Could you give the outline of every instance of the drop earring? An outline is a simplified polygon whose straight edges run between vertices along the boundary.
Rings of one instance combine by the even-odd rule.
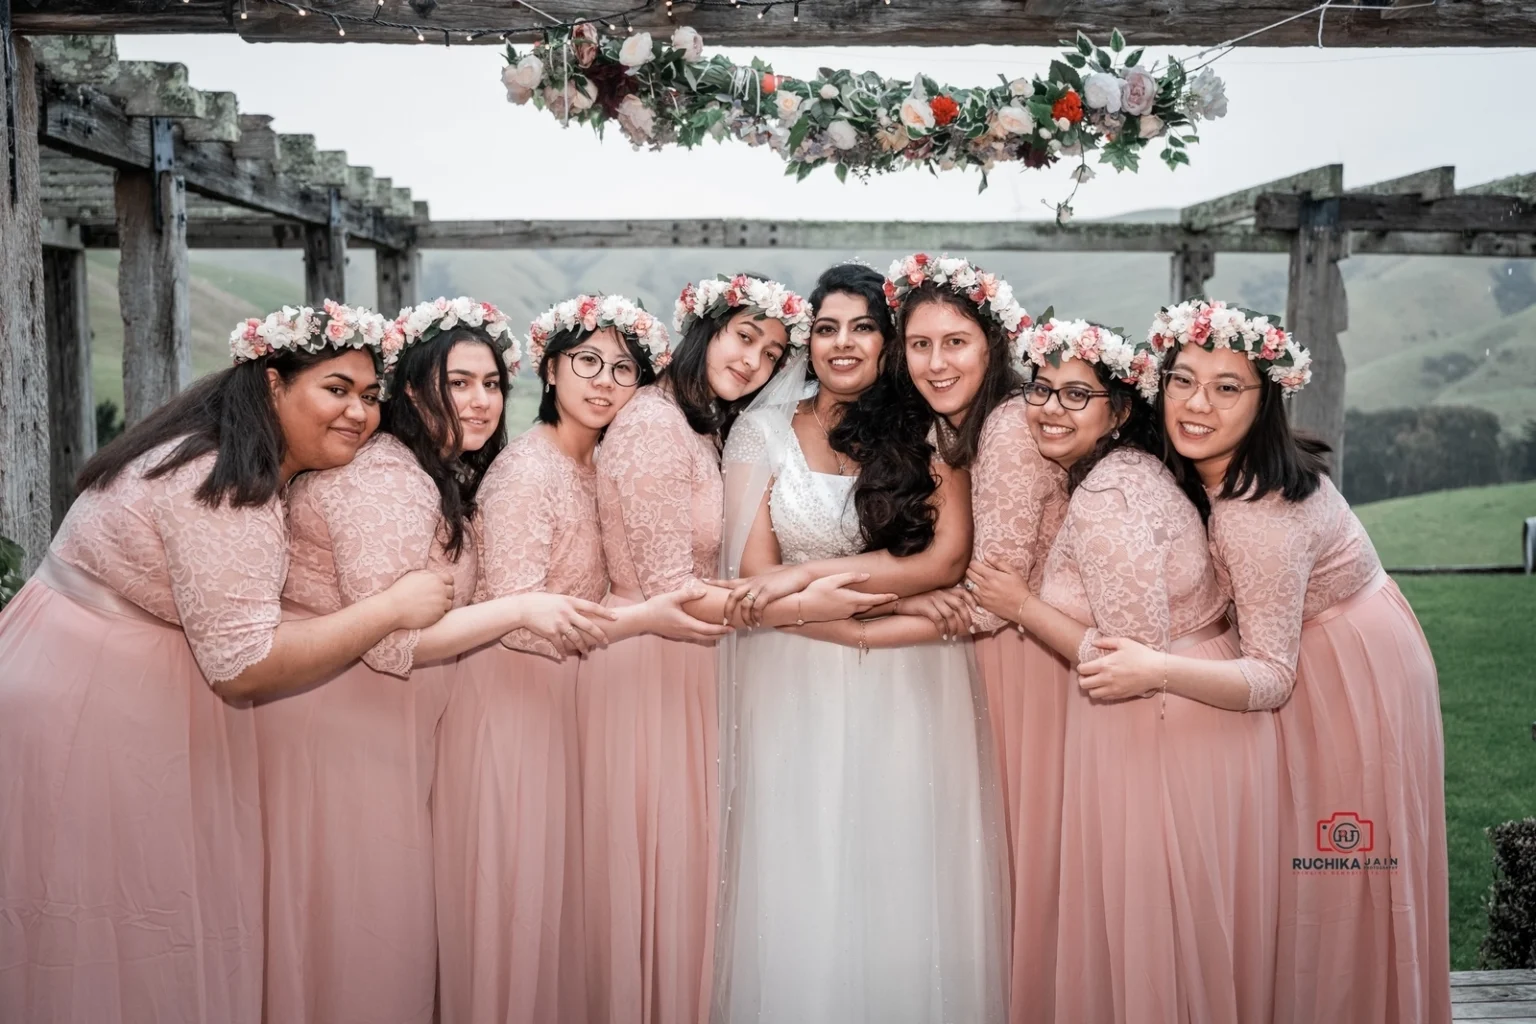
[[[1111,438],[1114,440],[1118,440],[1120,436],[1120,432],[1118,428],[1114,428],[1111,433]]]

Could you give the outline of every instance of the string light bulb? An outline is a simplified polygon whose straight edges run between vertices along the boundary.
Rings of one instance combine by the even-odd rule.
[[[794,23],[798,23],[800,19],[799,14],[800,5],[798,0],[794,3],[792,19]]]

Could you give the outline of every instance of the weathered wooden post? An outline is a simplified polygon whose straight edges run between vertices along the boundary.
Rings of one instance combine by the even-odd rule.
[[[1339,198],[1314,199],[1306,196],[1301,203],[1298,229],[1291,245],[1286,327],[1311,354],[1313,361],[1313,381],[1290,402],[1288,415],[1293,426],[1319,436],[1333,448],[1333,481],[1343,489],[1345,396],[1345,361],[1338,335],[1348,328],[1347,298],[1338,261],[1348,256],[1348,235],[1339,228]]]
[[[176,170],[174,137],[169,117],[150,117],[152,160],[151,169],[118,169],[115,182],[115,200],[119,239],[119,302],[124,325],[123,362],[124,422],[131,427],[191,382],[190,304],[185,180]]]
[[[1202,247],[1184,247],[1174,252],[1171,257],[1171,302],[1176,304],[1192,298],[1205,298],[1206,284],[1215,272],[1215,250]]]
[[[418,291],[421,264],[420,253],[414,248],[403,250],[388,250],[381,248],[376,250],[377,311],[387,317],[394,317],[402,308],[413,305],[419,300]]]
[[[48,391],[41,236],[42,220],[37,115],[39,111],[35,60],[29,42],[11,35],[10,4],[0,0],[0,139],[0,534],[11,538],[25,550],[24,570],[30,573],[42,559],[50,538],[51,507],[48,420]]]
[[[324,299],[346,302],[345,276],[347,239],[342,216],[340,188],[332,186],[329,191],[330,215],[328,225],[306,225],[304,239],[306,303],[318,309]]]
[[[96,428],[92,379],[91,348],[85,254],[83,248],[49,247],[42,250],[46,314],[49,426],[51,446],[51,527],[56,531],[76,495],[74,480],[96,447]]]

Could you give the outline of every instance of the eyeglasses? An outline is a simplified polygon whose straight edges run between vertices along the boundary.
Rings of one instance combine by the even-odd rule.
[[[596,353],[589,350],[577,350],[560,353],[570,359],[573,372],[582,379],[592,379],[599,376],[605,366],[609,367],[613,382],[618,386],[626,388],[634,387],[639,383],[640,368],[633,360],[623,359],[613,362],[606,361]]]
[[[1215,408],[1224,410],[1233,408],[1239,400],[1243,392],[1260,388],[1260,384],[1242,385],[1232,381],[1224,380],[1201,382],[1189,374],[1178,370],[1164,371],[1164,392],[1168,399],[1184,402],[1190,400],[1197,391],[1204,391],[1207,401]]]
[[[1063,409],[1070,411],[1080,411],[1086,408],[1090,400],[1095,397],[1108,397],[1108,390],[1091,390],[1081,385],[1072,384],[1059,388],[1053,388],[1040,382],[1033,382],[1026,385],[1023,393],[1026,403],[1039,407],[1045,406],[1054,394]]]

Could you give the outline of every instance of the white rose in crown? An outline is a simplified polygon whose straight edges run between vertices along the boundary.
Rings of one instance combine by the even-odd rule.
[[[1122,81],[1115,75],[1101,72],[1090,75],[1084,82],[1083,98],[1088,107],[1095,109],[1101,109],[1110,114],[1119,112],[1122,108]]]
[[[1023,97],[1032,95],[1033,91],[1033,83],[1030,79],[1020,78],[1009,82],[1009,88],[1010,94],[1016,97]]]
[[[627,67],[634,68],[640,67],[651,60],[653,56],[653,44],[651,35],[645,31],[628,37],[620,48],[619,61]]]
[[[1165,130],[1165,123],[1161,118],[1153,114],[1142,115],[1139,121],[1138,136],[1142,139],[1151,139],[1162,135]]]
[[[1207,67],[1190,85],[1187,101],[1187,110],[1190,116],[1197,119],[1213,119],[1225,116],[1227,112],[1227,102],[1224,91],[1224,82]]]
[[[689,26],[680,26],[674,33],[671,40],[672,47],[683,52],[684,60],[689,63],[696,63],[701,59],[703,44],[701,35],[693,28]]]
[[[786,123],[792,123],[797,117],[802,101],[801,97],[794,93],[784,90],[779,90],[775,95],[774,100],[779,118]]]
[[[837,86],[831,83],[824,83],[819,89],[818,94],[822,100],[836,100],[840,95],[840,91]]]
[[[1144,70],[1137,68],[1127,70],[1122,86],[1120,107],[1126,114],[1138,116],[1150,114],[1156,103],[1158,88],[1156,80]]]
[[[900,120],[907,128],[925,131],[930,130],[935,126],[935,119],[929,102],[925,97],[917,95],[909,95],[903,102],[900,109]]]
[[[1020,135],[1032,133],[1036,125],[1033,117],[1025,107],[1015,104],[1011,104],[997,109],[996,118],[997,126],[1007,134],[1014,135]]]
[[[858,143],[858,132],[848,121],[840,119],[832,121],[826,131],[827,138],[838,150],[846,150],[853,149]]]

